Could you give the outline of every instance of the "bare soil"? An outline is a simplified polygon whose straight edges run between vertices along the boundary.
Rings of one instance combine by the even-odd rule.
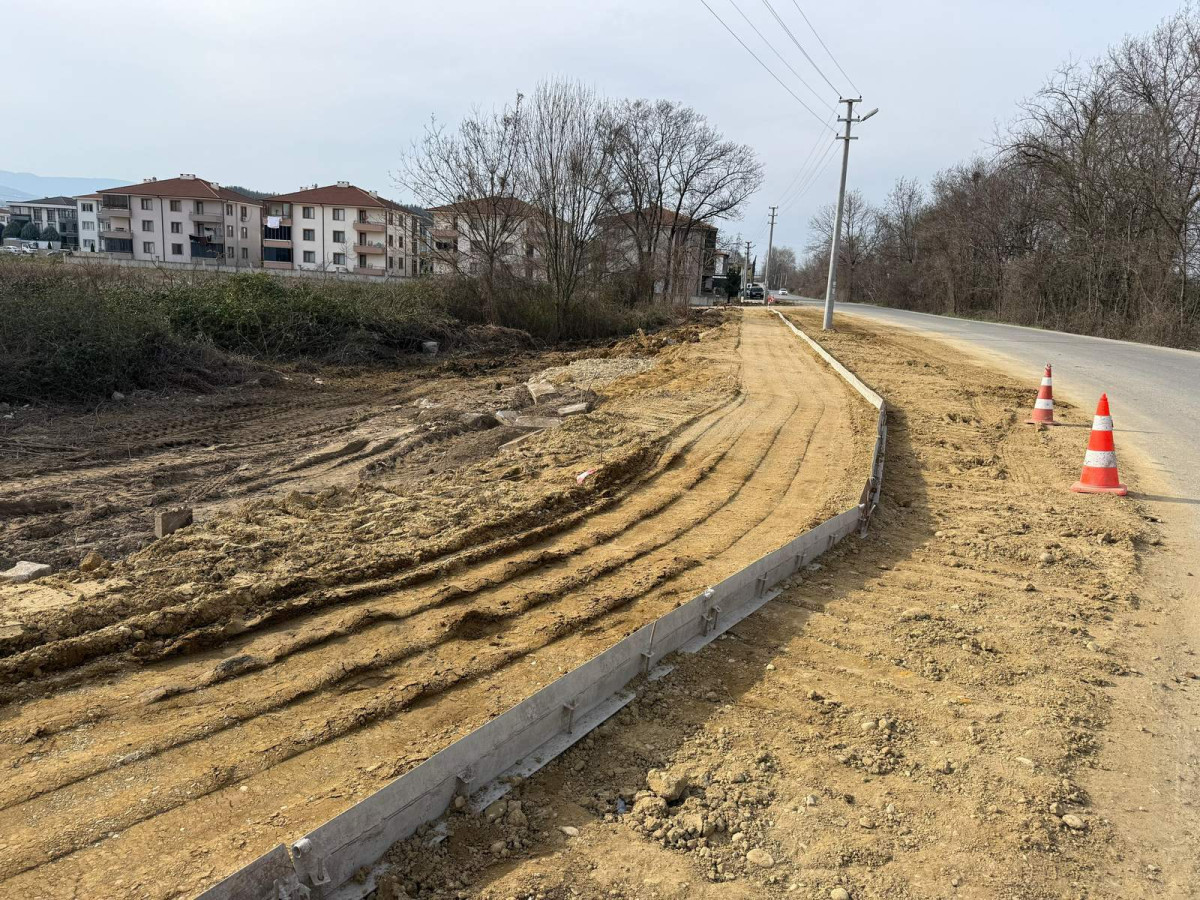
[[[203,522],[90,572],[67,570],[29,586],[0,588],[7,624],[0,636],[0,760],[8,774],[0,787],[0,897],[190,897],[280,842],[293,840],[634,630],[856,499],[868,461],[871,412],[772,316],[757,312],[622,344],[604,356],[652,358],[653,366],[610,381],[596,367],[561,355],[469,378],[442,372],[342,403],[333,419],[354,420],[342,431],[319,427],[305,441],[282,420],[243,447],[267,483],[240,503],[219,496]],[[560,394],[522,411],[543,414],[565,399],[589,398],[594,411],[533,435],[477,425],[477,411],[517,406],[526,374],[549,366]],[[175,461],[167,451],[157,462],[131,461],[89,481],[89,468],[32,471],[63,495],[131,482]],[[258,446],[277,438],[291,442],[279,452]]]
[[[781,596],[694,656],[676,655],[670,675],[641,685],[635,702],[567,753],[480,813],[467,806],[393,848],[377,898],[811,898],[1104,898],[1198,896],[1200,817],[1195,728],[1200,666],[1177,628],[1179,611],[1196,600],[1193,559],[1141,500],[1071,494],[1087,440],[1088,413],[1058,405],[1063,428],[1025,426],[1038,382],[1018,383],[900,329],[844,322],[821,342],[887,398],[889,431],[882,506],[866,539],[849,539],[793,580]],[[820,326],[814,314],[788,313],[813,335]],[[1141,480],[1126,461],[1121,474],[1136,492]]]

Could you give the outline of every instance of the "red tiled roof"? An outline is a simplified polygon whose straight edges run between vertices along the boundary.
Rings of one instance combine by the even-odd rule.
[[[145,182],[139,184],[102,190],[100,194],[110,194],[174,198],[219,199],[231,201],[252,203],[258,205],[260,201],[201,178],[185,178],[179,177]]]
[[[429,209],[433,213],[441,212],[445,213],[466,212],[474,210],[477,214],[482,213],[489,213],[493,210],[511,203],[513,215],[522,215],[531,216],[537,211],[534,207],[524,201],[514,197],[487,197],[475,199],[463,200]]]
[[[717,231],[717,227],[706,222],[694,220],[683,214],[677,214],[670,210],[664,209],[659,209],[660,226],[668,227],[677,221],[681,227],[686,227],[690,221],[693,228],[706,229]],[[634,216],[632,212],[628,212],[602,217],[598,220],[601,224],[625,222],[626,218]],[[647,209],[644,213],[644,219],[648,222],[653,220],[653,210]]]
[[[403,212],[408,211],[398,203],[373,194],[366,190],[356,186],[332,185],[312,188],[270,197],[266,202],[289,202],[295,204],[310,203],[316,205],[328,205],[352,207],[368,207],[385,208]]]

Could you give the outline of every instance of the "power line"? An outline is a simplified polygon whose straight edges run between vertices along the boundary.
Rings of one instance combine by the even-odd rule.
[[[855,92],[861,95],[861,92],[833,55],[802,9],[799,5],[798,0],[791,0],[796,8],[814,35],[838,70],[847,80]]]
[[[804,48],[792,32],[786,23],[776,11],[768,0],[762,0],[763,3],[779,25],[830,88],[836,93],[840,93]]]
[[[781,210],[785,212],[789,209],[816,184],[827,169],[835,157],[833,150],[837,145],[831,143],[814,168],[806,182],[788,199]]]
[[[823,105],[836,117],[836,111],[833,106],[821,97],[816,91],[766,38],[743,11],[734,0],[729,0],[730,3],[757,35],[791,72],[813,95]]]
[[[790,95],[823,126],[836,134],[836,131],[828,126],[823,118],[813,110],[766,65],[724,21],[712,8],[706,0],[699,0],[706,8],[738,42],[765,71],[781,85]]]

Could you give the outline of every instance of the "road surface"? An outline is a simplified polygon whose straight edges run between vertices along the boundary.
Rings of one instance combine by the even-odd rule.
[[[1028,380],[1031,387],[1031,408],[1044,363],[1053,364],[1055,395],[1091,413],[1101,393],[1108,393],[1116,428],[1118,462],[1124,447],[1140,452],[1162,484],[1149,483],[1144,499],[1171,505],[1161,510],[1165,519],[1182,517],[1200,547],[1200,353],[1033,328],[976,321],[855,303],[839,305],[835,315],[857,315],[935,336]],[[803,306],[819,304],[814,300],[801,300]]]

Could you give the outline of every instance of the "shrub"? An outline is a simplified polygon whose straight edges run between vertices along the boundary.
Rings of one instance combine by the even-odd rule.
[[[54,226],[47,224],[40,234],[40,241],[61,242],[61,238],[60,234]]]
[[[25,223],[20,232],[19,237],[24,240],[37,240],[39,237],[39,230],[35,224],[31,221]]]

